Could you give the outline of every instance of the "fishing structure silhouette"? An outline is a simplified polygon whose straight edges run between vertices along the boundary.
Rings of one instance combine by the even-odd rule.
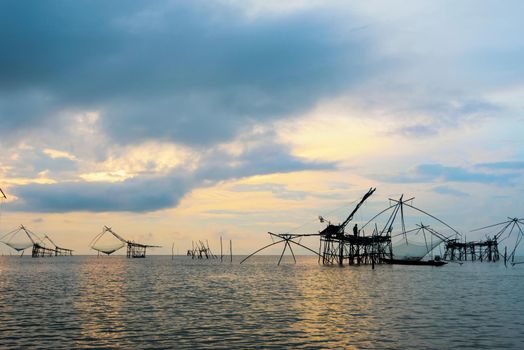
[[[109,255],[120,249],[124,246],[127,246],[127,252],[126,254],[127,258],[145,258],[147,248],[159,248],[160,246],[137,243],[133,241],[127,240],[118,234],[109,227],[108,226],[104,226],[102,231],[94,237],[89,246],[100,253],[105,253],[103,254]],[[99,241],[106,235],[111,235],[117,239],[117,243],[112,245],[98,245]]]
[[[61,247],[55,244],[53,240],[46,234],[42,237],[27,228],[21,224],[18,228],[7,233],[0,237],[0,241],[18,252],[22,252],[22,256],[26,248],[32,247],[32,257],[72,256],[73,250]],[[25,236],[29,240],[19,240]]]
[[[345,229],[353,220],[356,213],[366,201],[377,189],[371,187],[363,196],[342,223],[333,225],[329,220],[325,228],[315,233],[278,233],[268,232],[273,242],[258,249],[241,260],[241,264],[253,256],[270,247],[283,243],[283,248],[278,260],[277,266],[281,264],[283,257],[288,250],[296,264],[296,258],[293,247],[299,247],[318,256],[318,262],[324,265],[372,265],[385,263],[392,264],[441,266],[448,262],[461,263],[465,261],[490,262],[497,262],[503,257],[504,264],[518,265],[524,263],[515,260],[517,249],[524,237],[524,219],[510,217],[505,221],[473,230],[470,232],[488,232],[485,240],[469,241],[449,224],[412,204],[413,198],[405,199],[402,194],[398,200],[390,199],[390,205],[361,226],[355,223],[349,233]],[[0,236],[0,241],[16,251],[24,253],[25,249],[32,247],[32,257],[71,256],[73,250],[59,246],[46,234],[42,236],[30,230],[21,224],[18,228]],[[139,243],[125,239],[108,226],[104,226],[102,231],[91,240],[88,246],[99,253],[110,255],[127,245],[126,257],[131,258],[146,258],[147,248],[156,248],[161,246]],[[432,227],[421,222],[412,229],[407,229],[404,216],[407,209],[412,210],[443,225],[452,234],[443,234]],[[192,246],[186,253],[194,259],[219,259],[212,251],[208,241],[192,241]],[[319,237],[319,247],[318,252],[302,243],[302,239],[307,237]],[[499,249],[499,243],[514,237],[515,242],[511,250],[506,244],[503,255]],[[440,243],[444,243],[444,254],[426,259]],[[385,225],[378,226],[376,219],[389,212]],[[418,243],[407,238],[414,235],[425,238],[423,243]],[[0,187],[0,203],[8,199],[5,193]],[[223,261],[222,237],[220,237],[220,261]],[[233,262],[232,243],[230,239],[229,259]],[[114,242],[106,243],[101,242],[107,237],[112,238]],[[326,223],[324,216],[319,216],[320,223]],[[400,228],[400,232],[394,232],[394,224]],[[371,234],[366,234],[365,229],[372,230]],[[490,236],[488,230],[494,231]]]

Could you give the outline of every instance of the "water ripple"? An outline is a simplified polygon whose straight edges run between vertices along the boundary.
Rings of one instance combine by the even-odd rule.
[[[36,348],[218,348],[287,348],[308,349],[331,348],[388,349],[463,349],[524,348],[524,303],[519,293],[524,285],[523,269],[505,268],[500,264],[480,264],[450,265],[440,268],[400,266],[379,266],[374,270],[367,266],[344,268],[319,266],[313,257],[300,257],[299,264],[276,267],[274,258],[258,257],[243,265],[205,261],[196,261],[182,257],[151,257],[141,260],[130,260],[123,257],[72,257],[41,259],[0,257],[0,349]]]

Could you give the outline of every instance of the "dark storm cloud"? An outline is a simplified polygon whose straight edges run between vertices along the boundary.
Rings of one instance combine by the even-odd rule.
[[[202,160],[203,166],[194,172],[187,172],[176,170],[164,176],[141,176],[118,183],[88,182],[65,182],[50,184],[30,184],[11,187],[10,191],[20,199],[7,204],[5,208],[15,211],[44,212],[68,212],[79,211],[102,212],[118,212],[122,211],[137,212],[146,212],[175,207],[184,196],[194,188],[213,185],[220,181],[262,174],[268,174],[278,172],[290,172],[314,169],[333,169],[335,164],[307,162],[287,154],[288,150],[278,145],[268,143],[254,148],[237,157],[218,151],[209,151]]]
[[[120,143],[134,143],[147,139],[164,139],[194,145],[207,145],[228,139],[252,123],[281,117],[304,110],[331,93],[345,89],[361,75],[369,52],[364,45],[340,34],[326,15],[303,12],[285,17],[248,19],[233,8],[200,2],[98,1],[4,1],[0,6],[0,41],[3,45],[0,61],[0,91],[16,94],[16,101],[2,101],[0,108],[0,128],[17,129],[41,125],[43,119],[52,118],[58,110],[95,109],[101,111],[103,130]]]
[[[18,130],[30,128],[37,128],[42,126],[46,120],[50,117],[57,106],[46,95],[32,91],[16,92],[18,91],[1,91],[0,96],[0,127],[5,137],[9,137],[11,133],[17,133]],[[0,77],[0,82],[4,80]]]
[[[43,212],[61,212],[84,211],[97,212],[120,211],[143,212],[156,210],[176,206],[189,187],[181,178],[169,177],[159,178],[134,179],[118,183],[97,183],[75,182],[65,182],[53,184],[31,184],[12,188],[13,193],[21,199],[7,206],[11,210],[20,211]]]

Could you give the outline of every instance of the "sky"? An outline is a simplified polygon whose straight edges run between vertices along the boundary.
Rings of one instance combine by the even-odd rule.
[[[182,255],[194,240],[207,241],[216,253],[220,237],[233,241],[234,253],[243,254],[271,242],[266,232],[319,232],[318,214],[340,223],[370,186],[378,188],[354,220],[362,224],[390,203],[388,198],[415,197],[413,204],[441,218],[471,239],[483,239],[471,229],[524,216],[524,26],[522,1],[274,1],[270,0],[164,1],[6,1],[0,2],[0,148],[0,186],[9,198],[0,205],[0,234],[22,225],[82,254],[94,254],[88,243],[106,225],[128,239],[161,245],[156,254],[171,254],[172,243]]]

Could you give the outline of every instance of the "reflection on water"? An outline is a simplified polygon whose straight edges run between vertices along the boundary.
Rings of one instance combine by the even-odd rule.
[[[518,267],[505,269],[502,264],[450,264],[441,268],[406,266],[378,266],[374,271],[368,266],[345,268],[319,266],[313,257],[300,257],[299,264],[276,266],[275,257],[256,257],[242,265],[207,261],[197,261],[182,257],[149,257],[145,259],[130,260],[123,257],[68,257],[41,259],[10,257],[0,257],[0,348],[25,348],[29,347],[58,348],[93,347],[104,348],[247,348],[251,347],[326,348],[434,348],[485,348],[524,348],[524,303],[521,292],[524,286],[524,269]]]

